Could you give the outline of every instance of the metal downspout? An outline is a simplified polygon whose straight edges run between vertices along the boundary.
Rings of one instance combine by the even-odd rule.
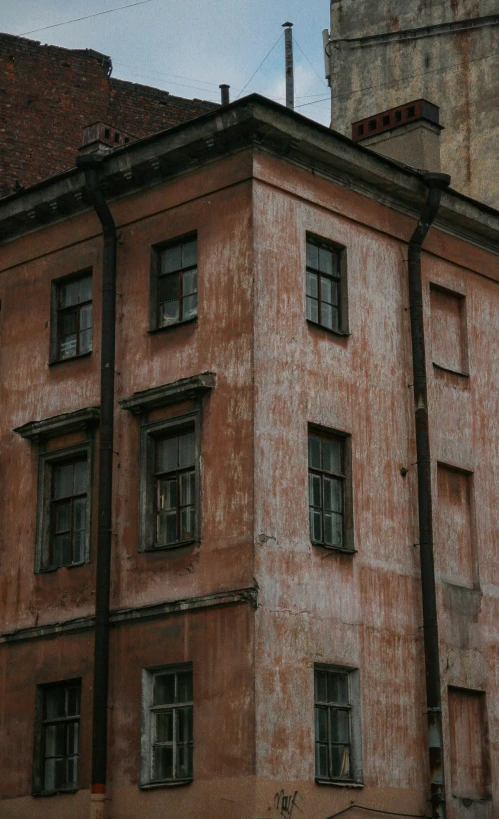
[[[430,173],[425,175],[424,181],[429,189],[427,200],[409,244],[408,253],[409,293],[412,346],[417,464],[419,523],[419,533],[426,682],[429,760],[430,766],[432,815],[433,819],[446,819],[446,803],[442,727],[442,715],[439,648],[433,541],[432,484],[430,450],[423,306],[421,267],[421,247],[439,209],[442,191],[450,185],[450,177],[444,174]]]
[[[116,293],[116,252],[117,242],[116,227],[107,203],[99,185],[98,169],[103,157],[98,154],[79,156],[76,163],[85,175],[85,193],[88,201],[93,206],[102,226],[104,240],[102,274],[101,374],[98,515],[94,664],[91,808],[90,813],[91,819],[104,819],[109,801],[106,794],[107,776],[108,714],[109,646],[110,576],[111,561],[114,412],[115,339]]]

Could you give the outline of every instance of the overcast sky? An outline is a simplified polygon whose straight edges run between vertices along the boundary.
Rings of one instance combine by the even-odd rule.
[[[175,0],[148,0],[138,5],[65,25],[47,28],[66,21],[126,6],[139,0],[0,0],[2,30],[46,43],[71,48],[90,48],[112,57],[114,77],[161,88],[180,96],[220,101],[219,83],[231,84],[231,100],[255,91],[284,103],[284,44],[281,25],[288,20],[294,23],[295,89],[295,105],[298,112],[329,125],[329,90],[325,81],[321,30],[329,27],[329,0]],[[279,42],[249,84],[242,90],[279,37]]]

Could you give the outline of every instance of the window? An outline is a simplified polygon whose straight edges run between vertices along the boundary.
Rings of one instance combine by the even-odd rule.
[[[142,784],[171,783],[192,779],[193,773],[193,690],[192,669],[191,665],[185,665],[143,671],[144,695],[142,773]]]
[[[360,782],[362,778],[360,751],[360,694],[358,684],[358,671],[327,666],[315,667],[315,761],[316,779],[324,781],[351,781]]]
[[[90,500],[90,445],[85,443],[80,446],[40,454],[38,539],[37,548],[37,567],[39,571],[51,570],[80,564],[89,560]]]
[[[431,322],[432,326],[432,354],[433,364],[436,368],[464,375],[469,373],[467,336],[466,327],[466,300],[463,295],[446,289],[431,283],[430,288]]]
[[[349,437],[342,433],[330,432],[313,428],[309,431],[308,442],[309,484],[309,508],[310,536],[313,543],[332,549],[352,550],[352,543],[350,475],[350,456]]]
[[[166,327],[197,318],[197,238],[191,236],[183,240],[153,249],[153,259],[151,303],[151,328],[156,329]]]
[[[451,775],[453,795],[465,799],[476,800],[487,799],[491,795],[489,743],[487,726],[486,697],[484,692],[455,688],[448,688],[450,739]]]
[[[307,320],[335,332],[342,333],[347,333],[346,293],[346,252],[344,248],[322,239],[307,236],[306,247],[306,312]]]
[[[56,361],[72,358],[88,353],[92,350],[92,278],[91,271],[85,271],[77,276],[73,276],[69,279],[60,280],[53,282],[52,299],[52,307],[51,360]]]
[[[170,546],[194,539],[195,531],[195,434],[192,427],[177,433],[172,433],[155,441],[155,492],[156,542],[158,546]]]
[[[38,688],[37,703],[37,719],[35,745],[34,791],[46,793],[78,789],[80,706],[81,683],[77,679]]]

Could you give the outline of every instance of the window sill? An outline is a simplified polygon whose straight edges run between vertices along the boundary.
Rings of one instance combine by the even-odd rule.
[[[154,335],[163,332],[172,330],[185,325],[193,324],[198,321],[198,316],[194,316],[194,317],[173,323],[168,325],[151,328],[147,331],[150,335]]]
[[[40,568],[36,570],[35,574],[48,574],[53,573],[61,569],[71,569],[80,567],[91,561],[82,561],[77,563],[61,566]]]
[[[328,554],[332,554],[336,553],[349,555],[353,555],[357,554],[357,550],[353,549],[334,547],[325,546],[324,544],[315,542],[311,542],[311,545],[316,548],[322,549]]]
[[[159,552],[165,552],[172,551],[199,543],[199,540],[195,538],[188,540],[184,541],[170,545],[155,545],[146,547],[142,551],[149,554],[153,554]]]
[[[469,372],[456,370],[436,363],[437,362],[432,362],[433,366],[435,370],[454,375],[459,376],[463,378],[470,378]]]
[[[79,788],[69,788],[67,789],[62,789],[51,791],[37,791],[32,793],[32,796],[37,798],[40,797],[48,797],[60,795],[74,794],[78,792]]]
[[[62,364],[89,357],[93,354],[91,349],[90,351],[83,353],[66,358],[57,359],[53,359],[49,361],[49,367],[53,367]]]
[[[141,790],[149,790],[166,787],[170,787],[185,786],[190,784],[194,781],[192,777],[191,778],[172,780],[158,782],[142,783],[137,786]]]
[[[321,785],[326,785],[338,787],[360,789],[364,788],[364,783],[351,781],[333,780],[319,778],[315,777],[315,783]]]
[[[347,338],[351,336],[350,332],[346,331],[335,330],[333,329],[313,321],[309,319],[306,319],[307,323],[312,327],[320,330],[324,330],[327,333],[340,338]]]

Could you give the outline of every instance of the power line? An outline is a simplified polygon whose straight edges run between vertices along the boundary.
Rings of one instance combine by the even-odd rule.
[[[236,101],[242,93],[251,82],[262,66],[267,59],[280,41],[284,35],[284,31],[276,41],[257,68],[251,77],[248,81],[243,87],[236,98]]]
[[[323,102],[327,100],[329,101],[331,97],[328,97],[321,99],[314,102],[310,102],[302,104],[298,106],[295,106],[295,108],[299,108],[312,105],[315,105],[319,103]]]
[[[296,38],[295,38],[293,34],[293,39],[305,58],[306,58],[311,67],[321,82],[327,89],[327,85],[317,71],[307,55],[303,50],[300,45]]]
[[[21,33],[15,36],[24,36],[28,34],[35,33],[62,26],[75,22],[86,20],[98,16],[107,14],[151,2],[151,0],[140,0],[140,2],[136,2],[125,6],[119,7],[105,11],[96,13],[83,17],[74,19],[32,30]]]

